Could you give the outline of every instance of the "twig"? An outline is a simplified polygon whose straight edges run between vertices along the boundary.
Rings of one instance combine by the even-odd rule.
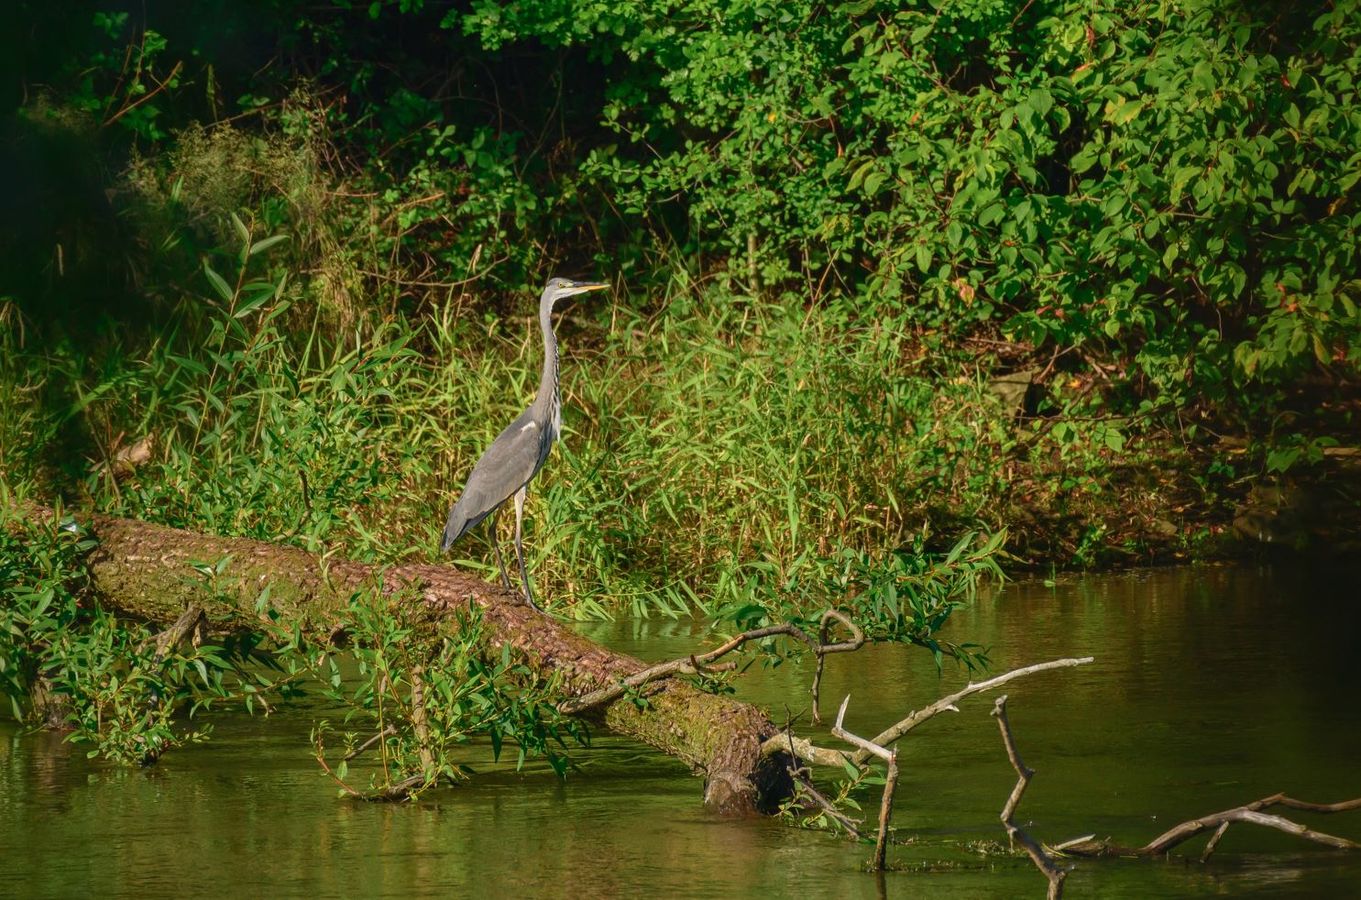
[[[844,729],[843,722],[850,697],[848,693],[838,711],[836,722],[831,731],[833,735],[856,746],[861,747],[863,751],[879,757],[887,762],[887,772],[881,803],[879,827],[872,867],[874,871],[883,871],[885,867],[886,853],[892,809],[892,804],[899,772],[896,760],[897,752],[866,740]]]
[[[156,87],[132,102],[127,102],[114,114],[103,122],[101,127],[106,127],[113,124],[132,110],[142,105],[169,87],[182,68],[183,62],[177,61],[165,79],[158,82],[153,75],[148,74],[152,81],[156,82]]]
[[[827,610],[822,617],[823,629],[821,634],[826,635],[826,624],[831,618],[840,622],[852,631],[852,640],[832,644],[816,641],[796,625],[787,623],[750,630],[737,635],[718,647],[703,654],[693,654],[649,667],[612,685],[563,702],[558,708],[564,715],[576,715],[594,707],[614,700],[628,691],[653,681],[678,675],[698,674],[705,671],[728,671],[736,667],[732,664],[713,666],[708,665],[751,641],[781,635],[793,637],[811,647],[820,656],[830,653],[848,652],[859,649],[864,643],[863,631],[846,615],[835,610]]]
[[[612,685],[575,698],[568,699],[559,704],[558,711],[565,715],[577,715],[594,707],[610,702],[631,690],[651,682],[679,675],[689,675],[711,672],[731,671],[736,668],[735,664],[727,663],[705,667],[692,655],[647,668]]]
[[[397,733],[395,726],[389,726],[371,737],[343,757],[343,761],[347,762],[351,761],[370,749],[381,740],[385,739]]]
[[[816,650],[816,667],[811,688],[812,700],[812,720],[814,724],[821,724],[819,705],[820,684],[824,668],[825,655],[831,653],[857,651],[864,643],[864,634],[847,615],[833,609],[829,609],[823,613],[820,624],[818,648]],[[852,632],[852,641],[837,644],[828,644],[829,630],[834,621],[842,624]]]
[[[362,793],[352,787],[336,774],[325,759],[323,741],[320,731],[316,731],[313,736],[314,752],[314,757],[326,774],[338,785],[342,792],[349,796],[362,798]],[[347,755],[346,760],[350,759]]]
[[[864,840],[864,835],[859,828],[859,824],[837,808],[834,803],[818,791],[810,779],[800,773],[794,777],[795,783],[800,793],[809,797],[828,815],[837,821],[840,826],[858,840]]]
[[[200,605],[191,602],[175,622],[168,628],[149,639],[155,641],[156,648],[155,657],[158,661],[173,649],[177,647],[188,637],[199,629],[205,621],[205,612]]]
[[[908,732],[939,713],[947,711],[958,711],[955,704],[967,696],[993,689],[1018,678],[1044,671],[1087,664],[1093,661],[1093,657],[1061,659],[1020,668],[978,683],[971,682],[962,689],[933,703],[919,711],[915,711],[874,738],[871,743],[881,746],[886,746],[895,742]],[[852,763],[863,764],[871,755],[862,749],[852,756]]]
[[[1051,900],[1057,900],[1061,897],[1067,870],[1057,865],[1038,843],[1014,822],[1014,815],[1031,778],[1035,773],[1023,763],[1016,748],[1006,713],[1007,696],[1003,695],[996,700],[992,714],[997,719],[1008,757],[1019,778],[1003,809],[1000,817],[1014,848],[1016,842],[1020,844],[1049,882],[1047,897]]]
[[[817,789],[809,776],[809,770],[791,765],[787,770],[797,789],[802,796],[810,798],[827,814],[858,840],[863,839],[863,835],[859,828],[860,822],[849,817],[839,809]],[[793,744],[794,737],[787,731],[784,736],[790,741],[790,755],[797,757]]]

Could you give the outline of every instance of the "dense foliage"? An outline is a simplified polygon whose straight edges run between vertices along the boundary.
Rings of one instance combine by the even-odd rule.
[[[849,604],[869,634],[977,663],[980,649],[938,636],[951,612],[994,575],[1006,524],[1027,562],[1061,564],[1185,555],[1207,546],[1253,478],[1318,462],[1327,447],[1355,433],[1361,364],[1356,187],[1361,177],[1361,9],[1352,1],[1301,3],[940,0],[900,3],[743,0],[303,3],[293,0],[129,5],[17,3],[0,50],[0,491],[381,561],[431,554],[449,495],[489,439],[527,401],[538,360],[525,298],[550,273],[609,276],[618,292],[564,314],[566,438],[534,496],[527,539],[542,592],[578,615],[709,612],[729,630]],[[112,757],[137,758],[148,740],[173,745],[167,702],[236,697],[263,659],[252,647],[152,653],[144,630],[121,631],[72,586],[76,539],[53,533],[1,545],[4,687],[17,699],[44,678],[73,700],[79,733]],[[389,711],[407,724],[382,745],[385,785],[412,773],[456,774],[445,749],[477,731],[546,754],[559,734],[537,685],[501,691],[515,662],[484,659],[475,643],[406,645],[399,610],[358,604],[362,679],[341,689],[353,716],[384,729]],[[434,721],[438,761],[411,721],[416,683],[485,700],[467,719]],[[61,660],[80,652],[80,670],[108,672],[100,698],[61,680]],[[466,543],[460,564],[487,567],[483,544]],[[412,678],[436,660],[456,676]]]
[[[1136,399],[1173,404],[1204,400],[1269,399],[1310,371],[1354,380],[1360,355],[1355,249],[1359,214],[1349,196],[1361,174],[1357,96],[1359,10],[1352,2],[1279,5],[1208,1],[1122,3],[1086,0],[1016,5],[989,0],[895,4],[692,0],[678,3],[382,3],[316,9],[284,1],[202,10],[154,9],[144,18],[93,11],[52,59],[33,59],[34,44],[56,30],[47,12],[25,9],[38,25],[18,59],[29,101],[20,116],[33,125],[51,113],[34,95],[90,112],[106,131],[121,129],[144,152],[173,143],[172,128],[252,110],[265,131],[335,137],[379,199],[347,209],[341,240],[369,239],[373,278],[379,262],[497,290],[534,283],[555,257],[579,260],[584,248],[639,289],[665,273],[656,254],[678,254],[706,275],[725,269],[747,287],[854,296],[864,315],[905,308],[920,327],[957,333],[981,329],[1117,367]],[[307,85],[317,109],[298,107],[297,86]]]

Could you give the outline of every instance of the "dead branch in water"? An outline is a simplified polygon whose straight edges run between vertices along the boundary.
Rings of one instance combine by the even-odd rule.
[[[885,867],[886,853],[892,810],[892,805],[899,773],[896,750],[887,748],[866,740],[846,730],[843,726],[844,719],[850,697],[848,693],[839,709],[836,721],[832,729],[833,735],[885,761],[887,765],[885,782],[881,800],[879,826],[872,866],[874,871],[883,871]]]
[[[1316,831],[1282,816],[1264,813],[1263,810],[1278,806],[1310,812],[1326,814],[1361,809],[1361,798],[1325,804],[1297,800],[1281,792],[1244,805],[1183,822],[1166,831],[1142,847],[1133,848],[1087,838],[1065,844],[1063,851],[1072,855],[1090,857],[1117,856],[1160,856],[1168,854],[1173,848],[1206,831],[1215,830],[1201,856],[1202,861],[1207,860],[1217,847],[1229,825],[1238,822],[1253,824],[1271,828],[1331,847],[1344,850],[1360,850],[1361,843],[1344,838]]]
[[[1013,847],[1018,842],[1049,881],[1047,897],[1051,900],[1057,900],[1061,897],[1067,870],[1057,865],[1040,844],[1030,837],[1015,821],[1015,812],[1035,771],[1024,765],[1017,750],[1006,713],[1007,696],[1003,695],[996,700],[991,715],[997,719],[1008,758],[1018,775],[1018,779],[1000,815]]]
[[[1093,661],[1093,657],[1059,659],[1016,669],[982,682],[971,682],[958,691],[912,713],[868,742],[879,747],[887,747],[932,717],[946,711],[959,712],[956,704],[967,696],[986,691],[1021,677],[1049,670],[1086,664]],[[842,767],[846,761],[862,767],[874,753],[862,747],[853,753],[818,747],[806,739],[784,735],[778,735],[767,740],[761,748],[764,755],[788,752],[811,764],[830,767]]]
[[[981,682],[970,682],[964,688],[933,703],[919,711],[915,711],[871,740],[875,745],[886,746],[895,742],[908,732],[938,714],[946,711],[957,712],[956,703],[971,695],[993,689],[1018,678],[1044,671],[1093,663],[1093,657],[1062,659],[1023,667]],[[862,765],[869,757],[870,753],[862,749],[853,756],[852,761]]]

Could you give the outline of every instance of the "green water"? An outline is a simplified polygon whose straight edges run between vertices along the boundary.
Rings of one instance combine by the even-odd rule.
[[[0,723],[0,895],[22,897],[137,896],[679,896],[994,897],[1043,896],[1044,880],[1024,858],[973,852],[969,842],[1005,840],[996,816],[1014,781],[984,694],[914,733],[901,745],[902,780],[894,814],[900,840],[889,859],[901,868],[879,879],[861,870],[870,852],[865,846],[771,821],[720,821],[703,812],[699,783],[682,766],[641,746],[602,734],[578,757],[582,769],[560,784],[545,767],[489,766],[469,786],[438,792],[415,805],[368,805],[338,800],[308,753],[309,709],[285,710],[266,720],[219,714],[212,743],[172,753],[152,770],[123,770],[87,761],[81,749]],[[991,646],[995,671],[1061,656],[1094,655],[1095,665],[1036,676],[1007,686],[1020,752],[1037,773],[1018,817],[1034,835],[1051,843],[1092,832],[1129,844],[1142,843],[1183,818],[1234,806],[1282,790],[1304,799],[1332,801],[1361,795],[1361,568],[1337,569],[1199,569],[1088,578],[1055,588],[1019,583],[955,617],[950,634]],[[1332,851],[1273,832],[1237,825],[1208,865],[1188,860],[1081,862],[1069,880],[1069,897],[1247,896],[1361,897],[1361,855]],[[949,667],[940,677],[923,652],[883,647],[829,660],[825,695],[831,708],[850,691],[849,728],[868,735],[967,680]],[[589,629],[596,638],[648,659],[668,658],[713,642],[702,624],[629,621]],[[740,694],[777,712],[803,707],[808,672],[786,666],[747,675]],[[1319,829],[1361,840],[1361,813],[1300,817]]]

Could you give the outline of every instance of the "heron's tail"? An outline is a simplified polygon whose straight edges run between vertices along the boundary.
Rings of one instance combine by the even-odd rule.
[[[467,506],[477,504],[475,499],[472,504],[464,503],[468,496],[466,491],[451,508],[444,530],[441,545],[441,553],[448,551],[451,546],[465,534],[485,519],[490,511],[472,515],[468,514]]]
[[[457,503],[450,511],[443,533],[441,547],[441,553],[447,552],[454,543],[468,530],[472,523],[461,512]]]

